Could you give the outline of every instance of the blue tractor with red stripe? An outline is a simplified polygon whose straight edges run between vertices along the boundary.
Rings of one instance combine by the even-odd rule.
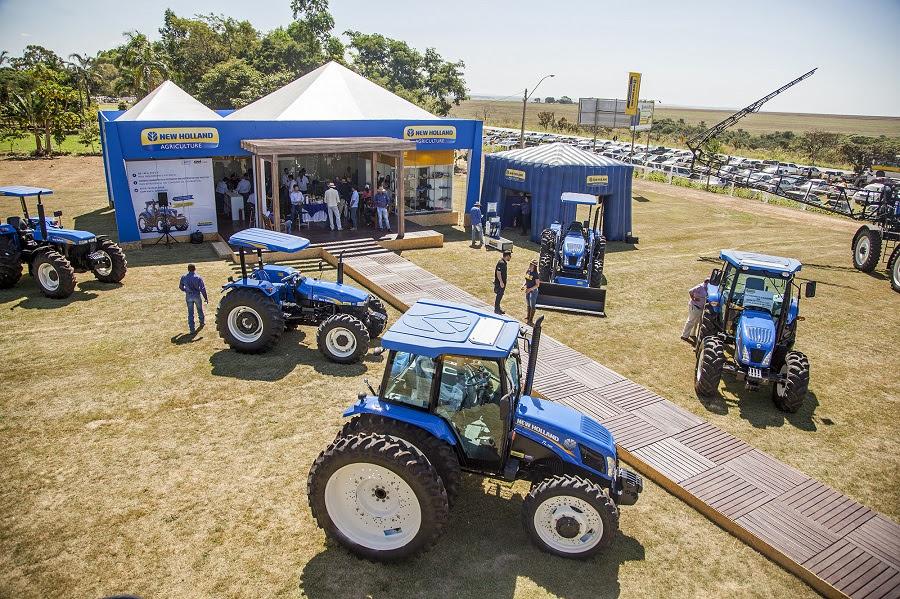
[[[343,413],[349,419],[332,443],[316,458],[308,477],[308,498],[313,516],[326,533],[359,556],[384,562],[405,558],[434,544],[447,526],[449,510],[460,492],[462,471],[508,481],[529,480],[531,488],[523,503],[523,525],[535,545],[548,552],[566,558],[587,558],[609,547],[618,529],[620,507],[635,504],[643,486],[641,477],[620,465],[612,434],[589,415],[532,394],[543,320],[539,318],[530,335],[516,320],[471,306],[432,300],[419,300],[385,332],[381,346],[389,353],[379,389],[370,388]],[[528,352],[527,370],[522,378],[522,354]]]

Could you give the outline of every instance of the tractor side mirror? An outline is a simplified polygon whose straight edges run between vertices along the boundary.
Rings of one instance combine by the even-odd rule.
[[[719,269],[714,269],[711,274],[709,280],[710,285],[718,287],[721,283],[722,275],[722,271]]]
[[[59,218],[57,217],[61,217],[63,214],[63,212],[61,210],[57,210],[53,212],[53,216]]]
[[[816,285],[817,285],[816,281],[808,281],[805,286],[805,298],[811,298],[815,297],[816,293]]]

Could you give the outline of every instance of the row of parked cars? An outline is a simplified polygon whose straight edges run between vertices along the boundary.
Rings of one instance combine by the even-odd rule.
[[[689,150],[662,146],[635,145],[633,153],[631,141],[610,140],[528,131],[524,136],[526,147],[555,142],[564,143],[614,159],[677,176],[699,180],[712,186],[740,185],[814,204],[820,204],[839,211],[848,213],[852,211],[851,203],[863,207],[879,198],[886,181],[871,174],[861,177],[848,171],[825,169],[774,160],[763,160],[733,156],[719,156],[718,166],[712,169],[698,164],[692,166],[693,156]],[[511,149],[519,146],[519,132],[509,129],[486,127],[484,131],[485,144]]]

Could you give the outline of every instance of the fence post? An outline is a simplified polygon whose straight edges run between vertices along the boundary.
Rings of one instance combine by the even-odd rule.
[[[734,191],[735,185],[733,180],[732,179],[730,186],[730,196],[734,197]]]

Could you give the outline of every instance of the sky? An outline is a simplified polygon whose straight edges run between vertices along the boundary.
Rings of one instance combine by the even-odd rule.
[[[421,50],[432,46],[448,60],[464,60],[466,81],[471,94],[520,97],[525,88],[531,89],[543,75],[554,74],[536,89],[535,96],[625,97],[628,71],[642,72],[641,97],[679,106],[740,108],[816,66],[817,74],[768,103],[764,109],[771,111],[900,116],[900,0],[752,0],[607,2],[598,0],[534,1],[330,0],[337,33],[349,30],[375,32],[404,41]],[[0,47],[17,56],[27,44],[40,44],[66,57],[72,52],[89,53],[121,44],[123,31],[135,29],[157,38],[165,7],[185,16],[212,12],[250,21],[263,32],[290,22],[289,0],[183,0],[127,2],[108,0],[0,0]]]

